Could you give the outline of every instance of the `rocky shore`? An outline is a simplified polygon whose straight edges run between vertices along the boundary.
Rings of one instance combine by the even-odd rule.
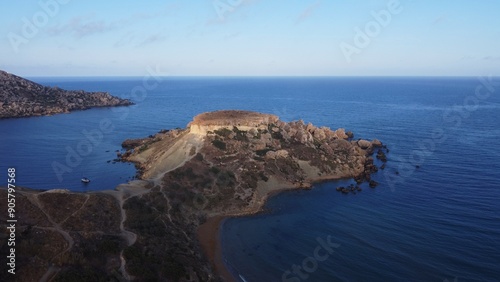
[[[61,89],[57,87],[47,87],[8,73],[0,70],[0,119],[36,116],[53,115],[78,110],[83,110],[95,107],[103,107],[126,106],[134,104],[128,100],[115,97],[105,92],[86,92],[82,90],[76,91],[70,91]]]
[[[123,161],[135,163],[141,180],[119,187],[117,191],[87,195],[75,193],[22,195],[19,199],[24,210],[30,211],[21,222],[30,222],[22,232],[29,243],[22,254],[20,271],[30,273],[37,281],[42,275],[53,277],[55,281],[80,277],[96,277],[109,280],[224,281],[231,280],[221,261],[217,236],[220,220],[225,217],[259,212],[270,194],[286,189],[309,189],[314,182],[344,178],[355,178],[359,186],[370,186],[370,175],[376,171],[372,154],[378,150],[383,150],[383,144],[377,140],[353,140],[353,134],[342,129],[333,130],[298,121],[284,122],[272,115],[241,111],[221,111],[199,115],[184,129],[164,130],[143,139],[126,140],[122,145],[128,150],[120,156]],[[60,246],[40,258],[38,243],[30,239],[39,237],[40,232],[50,232]],[[86,206],[95,207],[103,204],[97,201],[100,197],[108,208],[87,210]],[[38,256],[37,264],[29,264],[29,258]],[[100,260],[92,259],[92,254],[102,253]],[[65,216],[61,217],[62,209],[70,209]],[[93,247],[89,250],[82,243]],[[80,208],[76,212],[71,207]]]

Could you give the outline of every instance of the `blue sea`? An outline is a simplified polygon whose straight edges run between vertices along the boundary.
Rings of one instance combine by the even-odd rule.
[[[229,219],[221,227],[222,248],[226,266],[242,281],[500,281],[500,78],[420,78],[404,77],[354,78],[348,77],[326,78],[185,78],[165,77],[152,87],[144,87],[142,78],[33,78],[37,83],[69,89],[83,89],[89,91],[107,91],[114,95],[134,100],[137,104],[131,107],[94,109],[47,117],[0,120],[0,170],[7,174],[7,167],[16,167],[18,185],[41,189],[63,188],[75,191],[92,191],[110,189],[134,177],[134,165],[113,162],[123,140],[147,136],[160,130],[185,126],[198,113],[223,109],[242,109],[276,114],[286,121],[302,119],[315,125],[352,130],[356,138],[379,139],[389,147],[387,167],[372,177],[381,184],[374,190],[362,185],[363,191],[357,194],[343,195],[334,190],[337,186],[350,184],[349,180],[316,184],[312,190],[283,192],[270,198],[261,214]],[[84,176],[90,178],[92,182],[85,186],[79,180]]]

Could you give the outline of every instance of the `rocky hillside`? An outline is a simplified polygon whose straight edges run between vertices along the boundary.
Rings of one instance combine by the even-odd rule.
[[[128,100],[119,98],[112,96],[108,93],[102,92],[69,91],[54,87],[47,87],[8,73],[0,70],[0,118],[10,118],[49,115],[69,112],[76,110],[83,110],[95,107],[125,106],[133,104]]]
[[[134,162],[139,170],[140,180],[118,187],[116,191],[92,194],[32,192],[20,191],[15,203],[19,208],[19,229],[18,281],[38,280],[67,281],[222,281],[223,270],[217,260],[216,249],[218,224],[211,224],[216,218],[259,212],[270,193],[285,189],[309,189],[314,182],[342,178],[354,178],[358,185],[348,188],[336,189],[345,194],[359,192],[364,188],[377,186],[369,177],[378,170],[371,155],[376,151],[379,159],[385,158],[385,149],[379,140],[353,140],[353,134],[342,129],[333,130],[298,121],[282,122],[276,116],[240,111],[221,111],[199,115],[186,129],[163,130],[146,138],[126,140],[122,146],[128,150],[121,156],[123,161]],[[0,189],[0,198],[6,199],[5,190]],[[3,243],[0,250],[4,254],[8,247]],[[6,222],[6,215],[0,214],[0,222]],[[50,237],[51,243],[38,239]],[[5,263],[5,257],[0,262]]]
[[[135,220],[125,222],[128,229],[140,235],[134,247],[137,256],[131,259],[138,264],[145,260],[143,250],[150,250],[148,254],[156,261],[171,259],[183,262],[182,273],[194,275],[201,281],[206,281],[207,277],[214,277],[214,272],[204,272],[211,267],[220,275],[223,270],[218,267],[216,256],[211,245],[215,239],[207,239],[206,234],[200,235],[199,226],[208,223],[213,218],[254,213],[260,211],[267,198],[271,193],[285,189],[310,189],[313,182],[345,178],[353,178],[357,184],[350,187],[340,187],[337,191],[347,194],[359,193],[364,188],[373,188],[378,184],[369,177],[378,170],[371,155],[377,151],[377,156],[385,156],[383,144],[377,140],[353,140],[353,134],[342,129],[333,130],[308,124],[302,121],[284,122],[271,115],[239,111],[221,111],[198,115],[185,129],[160,132],[144,139],[127,140],[122,145],[129,150],[121,158],[135,163],[139,172],[139,177],[150,182],[152,186],[150,192],[129,202],[128,214],[135,214]],[[143,268],[149,268],[152,273],[161,272],[161,265],[153,266],[142,263],[140,269],[130,271],[132,276],[140,276]],[[169,232],[167,243],[158,244],[156,232]],[[211,264],[206,264],[206,258],[199,259],[200,242]],[[134,205],[151,211],[147,216],[133,210]],[[189,265],[201,265],[202,269],[192,269]],[[163,251],[166,246],[168,255]],[[145,225],[138,222],[150,222]]]
[[[123,146],[129,149],[122,157],[125,161],[135,162],[139,172],[138,178],[153,180],[158,186],[165,187],[179,185],[190,190],[191,194],[204,199],[204,211],[211,215],[225,215],[256,211],[260,209],[269,192],[286,188],[309,188],[312,182],[345,178],[354,178],[360,183],[371,180],[369,175],[377,170],[371,156],[376,148],[382,149],[382,143],[377,140],[352,140],[353,134],[342,129],[332,130],[328,128],[306,124],[302,121],[284,122],[271,115],[240,111],[220,111],[198,115],[184,130],[164,131],[148,138],[124,141]],[[223,184],[218,185],[220,178],[224,178]],[[199,182],[204,183],[201,187]]]

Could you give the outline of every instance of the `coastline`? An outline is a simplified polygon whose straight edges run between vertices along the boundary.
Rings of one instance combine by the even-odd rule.
[[[288,191],[301,189],[306,190],[312,189],[314,185],[321,183],[345,179],[353,179],[354,176],[343,177],[335,176],[319,176],[309,180],[301,184],[294,184],[283,181],[275,180],[279,188],[261,187],[264,186],[273,186],[265,182],[260,182],[259,188],[268,190],[261,200],[257,203],[238,213],[231,213],[223,215],[215,215],[207,218],[206,222],[198,226],[197,233],[198,239],[201,246],[216,274],[220,276],[225,282],[235,282],[239,281],[235,274],[230,271],[225,263],[222,251],[221,228],[226,219],[254,215],[264,211],[264,207],[270,197],[275,196],[283,192]]]
[[[223,110],[196,115],[188,125],[186,130],[166,131],[140,139],[132,139],[124,141],[130,149],[120,157],[123,161],[136,163],[136,167],[141,173],[139,178],[152,180],[159,186],[168,183],[164,188],[182,186],[194,187],[189,192],[203,196],[205,192],[199,181],[191,181],[197,174],[204,183],[212,183],[212,193],[223,202],[215,203],[201,212],[207,220],[202,224],[199,220],[194,234],[205,253],[213,272],[208,277],[216,276],[225,281],[239,281],[238,273],[231,274],[222,257],[220,234],[222,221],[227,218],[250,215],[261,212],[268,198],[282,191],[294,189],[311,189],[313,183],[342,179],[351,179],[357,177],[368,180],[366,176],[373,173],[372,147],[382,147],[381,142],[375,139],[371,141],[365,140],[352,141],[342,128],[335,130],[325,127],[319,127],[299,121],[287,123],[279,120],[277,116],[248,111],[230,110]],[[226,193],[222,188],[235,188]]]
[[[198,239],[202,248],[210,263],[214,269],[216,274],[220,276],[226,282],[235,282],[239,281],[229,269],[225,263],[222,251],[221,230],[222,225],[225,220],[231,218],[253,215],[263,211],[263,208],[269,197],[273,196],[285,191],[300,189],[310,189],[305,187],[297,186],[293,187],[285,186],[287,188],[280,188],[269,191],[257,205],[251,206],[247,209],[239,213],[232,213],[225,215],[217,215],[207,218],[206,222],[198,226],[197,233]]]
[[[215,216],[210,218],[204,223],[198,227],[197,233],[200,244],[215,272],[217,274],[226,282],[236,282],[237,280],[229,270],[225,264],[223,258],[221,242],[220,229],[224,220],[230,217],[228,216]]]

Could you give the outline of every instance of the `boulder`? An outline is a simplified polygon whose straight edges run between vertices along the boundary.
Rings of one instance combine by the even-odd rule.
[[[279,150],[277,151],[276,152],[276,158],[287,158],[289,156],[289,152],[285,150]]]
[[[344,132],[346,131],[342,128],[340,128],[335,131],[335,135],[337,139],[344,139],[351,138],[353,137],[349,137],[349,135]]]
[[[326,139],[327,137],[324,128],[316,128],[313,133],[314,138],[318,140],[318,141],[322,141]]]
[[[373,180],[370,180],[369,183],[369,187],[371,188],[375,188],[378,184],[379,183]]]
[[[312,123],[308,123],[306,127],[306,131],[307,131],[311,133],[315,131],[317,127],[316,128],[313,124],[312,126]]]
[[[360,140],[357,141],[357,145],[361,148],[365,150],[368,149],[372,148],[372,143],[369,141],[360,139]]]
[[[265,156],[267,160],[268,159],[272,159],[287,158],[289,155],[288,151],[284,150],[280,150],[276,151],[268,151]]]
[[[373,139],[375,140],[372,140],[371,144],[373,145],[371,146],[377,147],[381,147],[383,146],[382,142],[377,139]]]
[[[320,149],[324,151],[328,154],[333,155],[334,153],[333,149],[330,146],[327,142],[323,142],[325,143],[321,144]]]
[[[377,158],[378,159],[382,161],[383,162],[387,162],[387,158],[385,154],[382,150],[379,149],[376,156]]]

